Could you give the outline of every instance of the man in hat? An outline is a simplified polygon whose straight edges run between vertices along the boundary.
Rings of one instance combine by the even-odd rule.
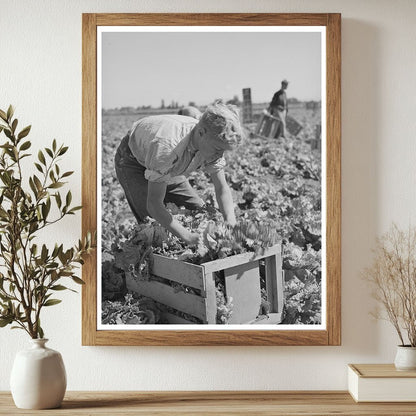
[[[276,137],[287,137],[286,128],[286,118],[288,111],[287,101],[286,90],[288,86],[288,82],[285,78],[281,83],[281,89],[275,93],[269,106],[269,110],[270,114],[279,119],[281,122],[276,134]]]

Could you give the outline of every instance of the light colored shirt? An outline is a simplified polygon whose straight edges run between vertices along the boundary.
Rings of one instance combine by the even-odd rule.
[[[139,163],[145,167],[145,179],[154,182],[164,182],[169,184],[182,182],[192,172],[202,167],[208,174],[221,170],[226,165],[223,157],[209,163],[205,161],[199,151],[192,146],[191,140],[191,133],[198,121],[191,117],[176,115],[157,115],[143,118],[133,124],[129,140],[129,146],[132,153]]]

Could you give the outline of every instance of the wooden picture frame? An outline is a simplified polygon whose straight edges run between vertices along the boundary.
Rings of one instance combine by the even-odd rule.
[[[322,268],[326,267],[326,287],[324,292],[326,297],[326,329],[266,330],[230,330],[224,329],[206,330],[202,329],[194,330],[97,330],[97,254],[90,256],[83,267],[83,278],[86,283],[82,291],[82,345],[102,345],[209,346],[220,346],[243,345],[270,346],[274,345],[291,346],[313,345],[318,346],[341,344],[341,242],[340,238],[341,228],[341,160],[340,156],[341,142],[341,50],[341,15],[333,13],[307,14],[106,14],[92,14],[82,14],[82,82],[83,92],[82,107],[83,163],[82,196],[83,211],[82,224],[83,232],[97,229],[97,28],[101,26],[297,26],[325,26],[326,40],[326,217],[326,265],[322,264]]]

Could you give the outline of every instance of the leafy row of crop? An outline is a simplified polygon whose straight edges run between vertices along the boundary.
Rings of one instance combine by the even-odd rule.
[[[311,134],[320,114],[305,111],[303,116],[304,129],[299,138],[269,139],[249,136],[244,144],[232,154],[227,156],[226,178],[232,189],[239,225],[234,228],[226,227],[222,222],[216,206],[213,187],[205,173],[196,171],[189,180],[210,208],[206,212],[192,213],[169,205],[171,211],[185,226],[203,234],[204,245],[191,249],[153,222],[138,225],[131,214],[114,172],[113,159],[118,142],[130,126],[131,120],[123,117],[104,117],[103,137],[102,223],[103,323],[156,323],[161,315],[160,310],[164,307],[141,297],[123,299],[126,293],[125,274],[129,273],[136,279],[149,279],[147,258],[150,246],[154,252],[194,263],[199,263],[247,251],[256,251],[259,247],[272,245],[275,241],[282,241],[284,246],[283,266],[286,271],[285,296],[285,317],[283,323],[291,324],[295,323],[314,324],[321,323],[321,160],[319,151],[312,151],[307,139]],[[217,280],[217,323],[226,323],[232,312],[232,300],[227,298],[224,287]],[[140,319],[126,318],[132,314],[136,316],[134,307],[143,312]],[[178,287],[174,290],[191,290],[190,288]],[[129,314],[118,312],[127,309]],[[149,309],[153,314],[144,314]],[[263,301],[267,301],[263,290]]]

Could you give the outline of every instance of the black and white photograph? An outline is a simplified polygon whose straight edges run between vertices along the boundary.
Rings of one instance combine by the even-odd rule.
[[[97,161],[98,211],[97,324],[99,329],[162,329],[166,328],[237,329],[324,329],[326,321],[325,299],[326,171],[326,36],[324,27],[114,27],[100,27],[97,36]]]

